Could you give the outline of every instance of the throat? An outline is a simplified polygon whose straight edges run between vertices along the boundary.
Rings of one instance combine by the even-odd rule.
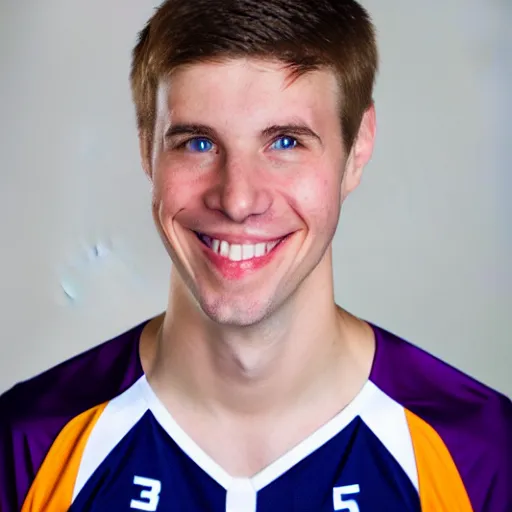
[[[278,415],[293,415],[295,411],[319,407],[329,411],[349,402],[357,393],[367,379],[373,354],[365,330],[357,328],[360,324],[347,319],[343,322],[344,328],[339,331],[333,328],[314,333],[289,332],[281,326],[287,323],[282,321],[277,325],[254,326],[242,329],[212,325],[207,329],[188,318],[184,325],[183,314],[175,317],[166,314],[160,323],[157,334],[154,327],[149,333],[156,337],[151,364],[143,365],[148,380],[168,409],[172,411],[177,402],[214,417],[223,416],[235,420],[265,421]]]
[[[223,357],[217,358],[216,362],[218,371],[225,375],[230,380],[237,383],[258,386],[259,383],[267,381],[280,368],[283,349],[276,343],[265,344],[239,343],[234,342],[226,351]]]

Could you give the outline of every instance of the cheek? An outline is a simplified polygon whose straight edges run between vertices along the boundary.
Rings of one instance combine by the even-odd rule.
[[[314,174],[302,177],[302,179],[291,180],[287,187],[292,202],[298,213],[302,216],[304,221],[313,229],[320,231],[326,230],[330,232],[334,229],[337,223],[340,209],[340,191],[341,181],[338,176],[318,171]]]
[[[154,208],[157,208],[161,215],[167,219],[173,218],[176,213],[186,207],[189,209],[197,198],[198,185],[197,180],[191,180],[187,173],[177,171],[176,169],[168,166],[164,162],[156,168],[153,179],[153,202]]]

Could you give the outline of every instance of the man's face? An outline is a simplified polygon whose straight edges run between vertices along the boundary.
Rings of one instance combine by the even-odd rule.
[[[345,155],[339,119],[339,92],[334,74],[326,70],[309,72],[290,83],[289,74],[279,63],[240,59],[217,63],[200,63],[178,70],[159,88],[154,143],[151,156],[145,160],[145,167],[153,182],[153,213],[158,230],[183,283],[207,316],[220,324],[251,325],[265,318],[293,296],[306,279],[314,286],[315,277],[330,270],[330,245],[336,229],[342,200],[358,183],[362,156]],[[373,127],[365,139],[373,141]],[[318,277],[318,286],[324,286],[326,282]]]

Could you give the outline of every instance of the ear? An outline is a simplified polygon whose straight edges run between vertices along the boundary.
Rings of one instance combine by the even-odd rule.
[[[361,180],[363,169],[369,161],[373,152],[376,130],[376,116],[374,103],[364,112],[358,132],[347,159],[342,184],[342,201],[358,186]]]
[[[152,144],[147,134],[141,130],[139,130],[139,147],[141,162],[144,171],[147,177],[152,180],[151,155],[151,148]]]

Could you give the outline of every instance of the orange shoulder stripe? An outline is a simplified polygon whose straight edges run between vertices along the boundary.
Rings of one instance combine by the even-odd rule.
[[[447,447],[437,432],[426,422],[406,409],[406,416],[411,434],[419,480],[419,489],[422,512],[474,512],[460,474]]]
[[[68,510],[71,505],[74,487],[82,456],[88,439],[96,423],[106,406],[108,402],[88,410],[71,420],[62,430],[52,445],[42,464],[30,489],[22,508],[21,512],[63,512]]]

